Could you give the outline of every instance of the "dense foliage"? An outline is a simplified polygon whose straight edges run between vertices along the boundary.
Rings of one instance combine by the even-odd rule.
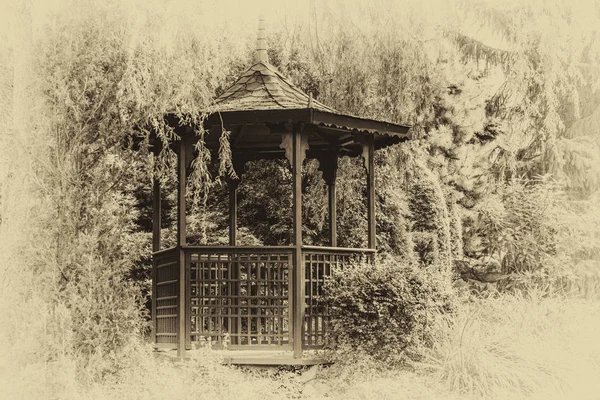
[[[335,358],[346,363],[362,359],[369,358],[390,366],[395,366],[408,360],[420,358],[419,351],[425,347],[431,347],[438,315],[451,313],[454,307],[454,299],[448,284],[441,279],[436,274],[400,260],[389,257],[379,259],[374,263],[364,260],[356,262],[336,271],[325,287],[323,305],[331,315],[330,328],[328,339],[330,348],[335,349]]]

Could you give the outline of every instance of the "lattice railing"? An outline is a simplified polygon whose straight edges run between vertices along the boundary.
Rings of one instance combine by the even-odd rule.
[[[266,247],[256,248],[234,247],[212,248],[188,247],[186,251],[186,260],[190,266],[190,320],[189,333],[193,343],[205,338],[214,344],[223,345],[226,341],[229,346],[288,346],[290,342],[290,325],[289,320],[291,300],[289,287],[292,261],[292,247]]]
[[[294,291],[293,272],[294,247],[248,247],[226,246],[220,247],[184,246],[186,271],[185,336],[187,345],[206,339],[216,346],[271,348],[291,348],[293,323],[292,318],[293,293],[301,297],[300,290]],[[304,285],[303,336],[303,348],[322,348],[325,343],[329,315],[323,304],[323,288],[326,280],[354,259],[362,257],[370,258],[374,254],[372,250],[302,246],[302,256],[305,280],[299,285]],[[154,312],[156,345],[173,346],[178,344],[179,310],[179,249],[170,249],[154,253]]]
[[[178,261],[178,251],[175,249],[169,249],[153,254],[154,270],[155,277],[153,287],[155,299],[155,339],[157,344],[171,344],[175,345],[177,342],[177,328],[178,320],[177,316],[178,296],[178,276],[179,272]]]
[[[326,279],[341,270],[345,264],[346,265],[353,260],[359,259],[363,257],[371,259],[373,251],[364,249],[328,248],[313,247],[305,246],[303,252],[303,258],[305,265],[305,301],[304,324],[304,340],[303,347],[308,349],[313,348],[322,348],[325,344],[326,334],[329,317],[328,311],[324,306],[322,301],[323,297],[323,289]]]

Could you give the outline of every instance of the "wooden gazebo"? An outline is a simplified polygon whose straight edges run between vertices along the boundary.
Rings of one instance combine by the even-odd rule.
[[[202,339],[208,339],[215,345],[233,349],[268,349],[293,351],[293,359],[302,358],[303,350],[323,347],[327,325],[327,314],[318,304],[324,280],[337,267],[362,254],[370,256],[376,251],[375,208],[374,151],[408,139],[409,126],[377,121],[343,114],[313,99],[293,85],[268,62],[264,24],[261,18],[254,62],[229,89],[216,99],[217,111],[205,120],[205,143],[209,150],[218,151],[220,133],[225,129],[231,133],[230,141],[234,166],[241,179],[246,161],[262,159],[288,159],[293,177],[293,242],[288,246],[238,246],[236,238],[237,216],[237,180],[229,180],[229,246],[187,246],[186,241],[186,177],[190,167],[196,136],[192,127],[179,123],[174,116],[168,116],[181,140],[175,143],[178,162],[177,243],[175,248],[160,249],[160,187],[158,181],[154,182],[152,300],[153,339],[156,347],[177,348],[180,357]],[[368,248],[359,249],[336,247],[336,179],[337,161],[340,156],[363,157],[368,179]],[[303,245],[302,234],[302,205],[301,174],[303,162],[307,158],[317,159],[329,192],[329,247]]]

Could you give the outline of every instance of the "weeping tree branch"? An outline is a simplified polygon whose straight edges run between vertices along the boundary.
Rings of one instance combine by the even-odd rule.
[[[486,62],[486,70],[489,65],[496,66],[500,65],[506,72],[511,65],[515,53],[507,50],[489,46],[478,40],[471,37],[455,31],[450,31],[445,34],[457,45],[462,55],[463,62],[474,61],[479,64],[480,60]]]

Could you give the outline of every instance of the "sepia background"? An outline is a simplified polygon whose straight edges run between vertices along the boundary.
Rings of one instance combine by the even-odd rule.
[[[598,398],[600,391],[600,302],[600,1],[522,0],[396,1],[372,0],[241,1],[20,0],[1,2],[0,53],[0,398],[249,399],[304,398],[384,399],[389,398]],[[419,319],[418,328],[385,321],[385,328],[351,338],[332,353],[337,362],[328,368],[305,371],[244,371],[221,365],[218,355],[206,349],[184,362],[174,362],[153,354],[149,338],[152,175],[160,176],[170,193],[165,201],[165,242],[174,241],[175,189],[172,153],[153,161],[145,141],[134,150],[132,136],[147,137],[148,129],[164,129],[162,116],[171,111],[201,119],[228,85],[252,62],[259,16],[265,16],[270,62],[301,89],[341,112],[411,125],[412,141],[379,153],[376,162],[378,251],[387,257],[384,269],[364,274],[376,285],[386,273],[397,271],[399,289],[418,281],[423,289],[398,298],[408,317]],[[291,223],[291,179],[286,164],[259,162],[250,165],[240,188],[240,239],[243,243],[276,245],[288,242]],[[205,168],[190,181],[190,238],[197,244],[222,244],[228,238],[223,179],[228,172]],[[360,247],[366,234],[364,182],[358,160],[341,159],[338,181],[339,246]],[[309,162],[303,171],[305,240],[315,245],[325,241],[327,197],[316,162]],[[352,292],[358,308],[371,301]],[[400,342],[384,338],[411,338]]]

